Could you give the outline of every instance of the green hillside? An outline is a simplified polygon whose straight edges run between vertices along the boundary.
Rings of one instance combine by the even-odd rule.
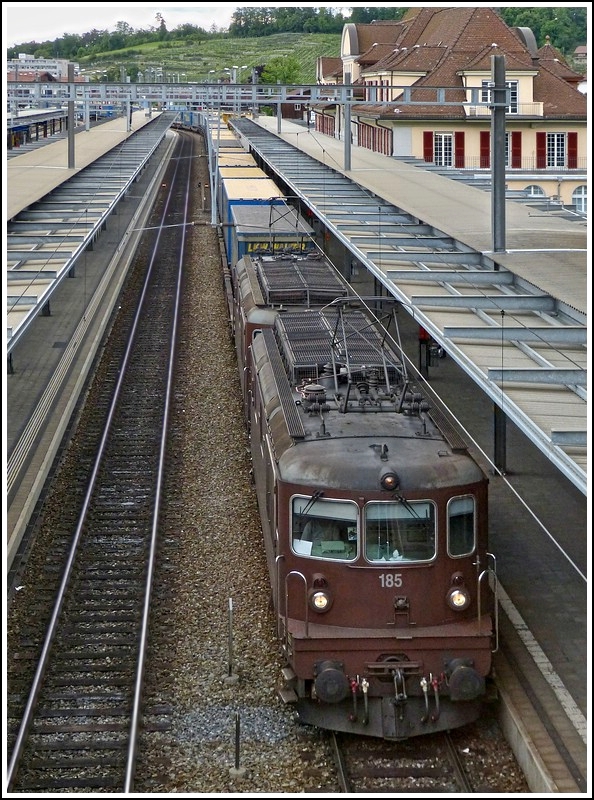
[[[153,80],[155,74],[163,73],[165,82],[213,82],[228,75],[224,68],[247,67],[238,71],[238,82],[247,83],[252,68],[264,65],[271,59],[276,57],[293,56],[301,65],[302,73],[294,83],[314,84],[316,77],[316,61],[319,56],[336,57],[340,55],[341,34],[316,34],[282,33],[265,37],[251,38],[226,38],[206,39],[202,42],[177,40],[166,42],[154,42],[107,53],[87,59],[77,59],[82,73],[97,80],[121,80],[122,69],[135,83],[139,72]]]

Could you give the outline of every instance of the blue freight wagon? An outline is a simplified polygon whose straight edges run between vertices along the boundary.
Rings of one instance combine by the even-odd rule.
[[[231,209],[232,223],[230,230],[231,249],[227,251],[229,266],[233,266],[245,255],[270,254],[301,254],[314,251],[316,247],[313,237],[314,231],[304,218],[286,203],[266,203],[265,204],[233,205]]]
[[[238,206],[259,206],[282,205],[286,202],[283,193],[273,180],[266,178],[225,178],[221,180],[221,202],[219,208],[219,216],[223,226],[226,251],[229,258],[232,249],[233,227],[232,208]]]

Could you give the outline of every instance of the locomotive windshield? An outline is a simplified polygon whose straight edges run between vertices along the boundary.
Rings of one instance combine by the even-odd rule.
[[[435,554],[435,509],[433,503],[425,501],[412,501],[410,502],[376,502],[368,503],[365,508],[365,556],[370,561],[430,560]]]
[[[350,502],[322,499],[315,496],[307,498],[299,497],[293,498],[292,531],[292,543],[294,551],[302,555],[308,555],[326,558],[353,560],[357,555],[358,536],[357,531],[358,508],[356,504]]]
[[[372,563],[382,563],[386,561],[428,561],[436,556],[436,512],[434,503],[427,501],[399,501],[393,502],[368,502],[364,509],[364,545],[363,550],[365,558]],[[327,499],[315,494],[311,496],[296,496],[292,502],[292,547],[297,554],[314,557],[338,559],[350,561],[358,557],[359,549],[359,509],[355,502]],[[475,500],[471,495],[451,498],[448,504],[448,554],[454,558],[472,554],[476,546],[476,523]]]
[[[457,557],[473,553],[475,546],[475,502],[473,496],[464,496],[451,499],[448,504],[448,551],[451,556]]]

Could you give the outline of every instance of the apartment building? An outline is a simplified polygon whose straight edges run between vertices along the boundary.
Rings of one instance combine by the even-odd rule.
[[[319,84],[353,84],[355,101],[350,108],[350,137],[354,144],[397,158],[403,158],[452,173],[463,173],[466,179],[489,180],[491,166],[491,110],[494,55],[504,56],[507,105],[505,141],[506,184],[509,191],[530,197],[542,197],[585,214],[587,210],[587,99],[583,87],[583,76],[573,71],[549,39],[540,49],[530,28],[509,28],[492,8],[410,8],[400,21],[380,21],[367,24],[348,23],[343,28],[340,59],[318,59],[317,76]],[[316,107],[316,129],[329,135],[345,138],[344,110],[337,106]]]

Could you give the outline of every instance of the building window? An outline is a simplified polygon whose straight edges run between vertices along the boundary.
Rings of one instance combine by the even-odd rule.
[[[537,169],[551,168],[556,169],[566,167],[570,169],[578,169],[578,155],[577,132],[571,131],[564,133],[546,133],[540,130],[536,135],[536,151]]]
[[[587,185],[582,185],[577,187],[572,194],[572,201],[576,211],[580,213],[587,214]]]
[[[564,133],[547,133],[547,167],[565,167],[566,143],[566,138]]]
[[[518,104],[518,81],[506,81],[506,87],[509,91],[510,100],[509,104],[506,108],[506,113],[511,114],[518,114],[519,109]]]
[[[536,185],[528,185],[523,191],[530,196],[537,197],[541,197],[545,195],[544,190],[540,186]]]
[[[519,110],[518,101],[518,81],[506,81],[505,86],[508,91],[509,103],[506,108],[506,113],[511,114],[518,114]],[[492,102],[492,81],[482,81],[481,92],[481,102],[486,103]]]
[[[453,135],[450,133],[440,133],[436,132],[434,135],[434,152],[433,156],[434,164],[438,166],[450,167],[453,166]]]

